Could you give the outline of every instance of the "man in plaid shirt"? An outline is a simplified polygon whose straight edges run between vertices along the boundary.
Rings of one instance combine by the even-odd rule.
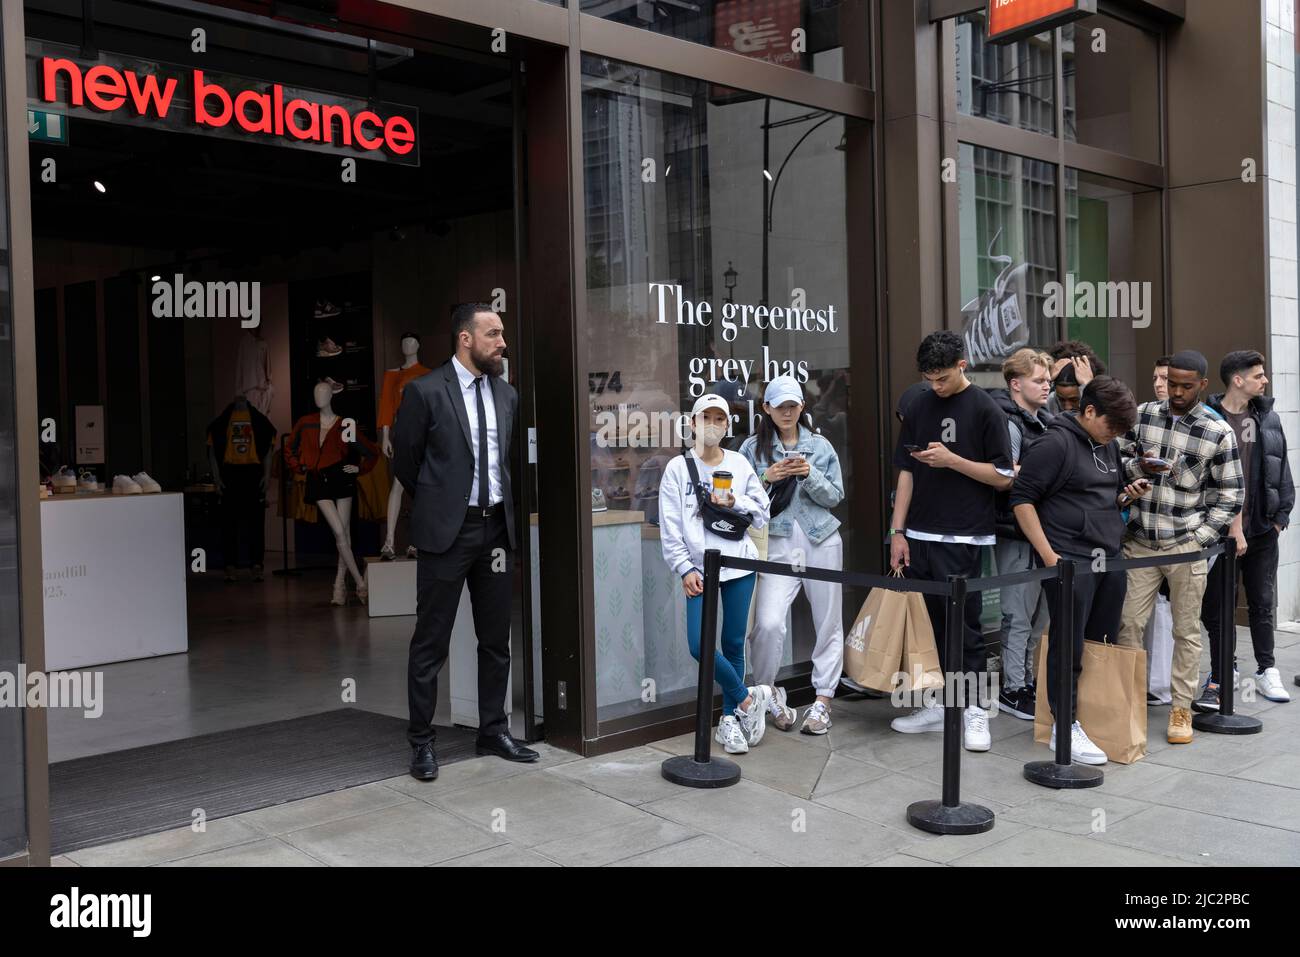
[[[1224,419],[1199,401],[1207,385],[1205,356],[1188,349],[1170,358],[1166,399],[1139,405],[1137,423],[1120,443],[1129,482],[1145,475],[1151,479],[1152,491],[1132,504],[1123,557],[1180,556],[1212,545],[1226,534],[1244,499],[1243,475],[1234,432]],[[1207,561],[1190,562],[1129,570],[1118,641],[1122,645],[1141,647],[1144,629],[1162,581],[1168,582],[1173,623],[1172,704],[1166,740],[1174,745],[1193,741],[1190,706],[1198,684],[1201,647],[1199,615],[1207,580]]]

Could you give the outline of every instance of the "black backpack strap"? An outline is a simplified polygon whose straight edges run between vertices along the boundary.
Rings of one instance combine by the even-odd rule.
[[[698,471],[693,458],[688,451],[684,451],[683,454],[688,470],[691,481],[691,487],[699,505],[702,507],[703,503],[700,496],[699,487],[700,481]]]

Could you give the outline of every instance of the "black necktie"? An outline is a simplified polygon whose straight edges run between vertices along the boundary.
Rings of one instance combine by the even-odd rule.
[[[482,387],[485,376],[478,376],[475,381],[477,415],[478,419],[478,470],[479,476],[478,507],[485,509],[489,506],[489,479],[488,444],[485,407]]]

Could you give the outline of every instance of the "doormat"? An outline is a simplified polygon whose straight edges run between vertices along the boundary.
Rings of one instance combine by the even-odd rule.
[[[51,853],[57,854],[192,825],[194,809],[202,808],[208,821],[407,774],[411,751],[406,739],[407,719],[350,708],[343,709],[50,764]],[[439,726],[436,747],[440,766],[474,757],[475,731]]]

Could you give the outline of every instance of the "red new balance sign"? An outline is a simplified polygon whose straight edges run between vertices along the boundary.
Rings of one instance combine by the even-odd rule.
[[[988,0],[987,13],[987,29],[989,42],[1008,42],[1038,33],[1079,17],[1095,13],[1096,0]]]
[[[278,138],[287,145],[319,147],[417,163],[414,112],[402,107],[385,108],[333,95],[288,88],[278,83],[213,75],[200,69],[169,68],[178,75],[168,76],[163,64],[141,64],[132,69],[121,62],[87,65],[66,57],[41,57],[37,78],[37,97],[47,103],[65,101],[72,110],[83,108],[99,119],[129,118],[134,121],[155,121],[169,129],[194,128],[258,137]]]

